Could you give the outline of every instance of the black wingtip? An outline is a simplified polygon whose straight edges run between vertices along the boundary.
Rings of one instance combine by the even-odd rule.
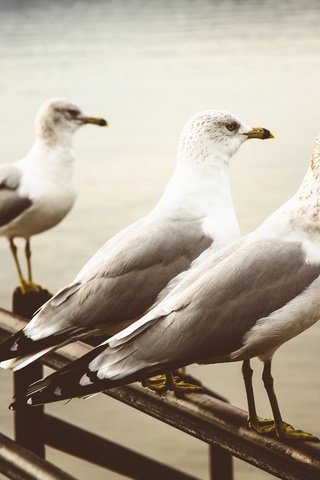
[[[104,344],[94,349],[82,357],[54,373],[30,385],[26,393],[27,403],[32,406],[66,400],[76,397],[80,397],[92,394],[99,390],[94,382],[84,386],[80,384],[82,376],[89,373],[90,378],[92,376],[97,380],[95,373],[88,370],[88,366],[92,359],[96,357],[100,352],[106,348]],[[98,381],[99,384],[104,382]]]
[[[0,344],[0,361],[4,361],[20,356],[20,351],[24,351],[32,341],[25,336],[23,330],[20,330],[8,338]]]
[[[32,407],[33,405],[33,401],[31,397],[27,398],[28,397],[20,397],[20,396],[16,398],[14,396],[14,400],[8,407],[10,411],[16,411],[21,407],[25,408],[28,407]]]
[[[35,353],[48,346],[53,343],[51,338],[47,339],[42,339],[38,341],[35,341],[25,335],[24,330],[20,330],[0,344],[0,362],[12,359],[17,357],[21,357]]]
[[[62,343],[65,341],[67,335],[66,332],[60,333],[42,338],[38,340],[33,340],[29,337],[25,335],[24,330],[20,330],[0,344],[0,362],[12,359],[12,358],[21,357],[28,355],[34,354],[49,347],[53,347]]]

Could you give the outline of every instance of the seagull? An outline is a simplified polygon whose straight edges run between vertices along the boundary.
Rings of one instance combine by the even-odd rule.
[[[18,161],[0,166],[0,235],[5,236],[8,240],[18,274],[21,292],[39,291],[40,287],[33,282],[32,276],[30,238],[35,235],[53,227],[65,217],[72,207],[76,198],[76,190],[73,171],[74,157],[72,146],[73,135],[80,126],[91,123],[101,126],[107,126],[107,122],[102,118],[92,117],[84,115],[77,105],[61,99],[51,99],[40,106],[35,119],[35,142],[27,155]],[[16,246],[14,242],[14,237],[21,237],[25,239],[25,254],[27,265],[28,278],[24,278],[18,258]]]
[[[198,256],[208,254],[238,238],[240,234],[231,196],[229,174],[229,161],[244,141],[253,138],[271,138],[272,134],[266,129],[249,127],[230,113],[213,110],[209,110],[196,115],[188,121],[182,133],[178,147],[178,159],[175,171],[158,203],[148,215],[123,230],[108,241],[86,264],[72,283],[63,288],[40,309],[24,329],[14,335],[0,346],[0,367],[16,369],[22,368],[53,348],[90,334],[110,335],[142,316],[153,303],[161,290],[178,274],[187,269]]]
[[[313,325],[320,317],[320,139],[319,135],[307,172],[297,193],[273,214],[254,232],[213,254],[186,274],[162,301],[149,310],[142,318],[100,345],[86,355],[57,372],[31,385],[27,393],[28,403],[34,405],[75,397],[89,396],[106,389],[117,387],[193,363],[206,364],[236,361],[243,361],[242,369],[248,401],[249,426],[261,433],[275,431],[279,438],[309,440],[317,440],[310,434],[296,429],[283,421],[274,388],[271,367],[272,356],[280,346]],[[250,361],[252,357],[259,357],[264,364],[262,377],[271,406],[274,420],[260,419],[257,415],[254,399]]]

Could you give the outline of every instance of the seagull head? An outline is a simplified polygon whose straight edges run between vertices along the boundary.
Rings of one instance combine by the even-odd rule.
[[[49,100],[43,103],[38,110],[35,121],[35,128],[37,136],[41,138],[49,143],[53,143],[65,140],[70,139],[79,127],[86,124],[94,124],[100,126],[108,126],[107,122],[104,118],[84,115],[80,108],[75,104],[60,98]]]
[[[265,128],[249,127],[232,114],[228,112],[216,110],[209,110],[200,113],[191,118],[187,123],[182,132],[179,146],[180,150],[180,157],[186,158],[190,157],[199,164],[209,162],[214,158],[220,158],[227,162],[235,154],[243,142],[251,138],[265,139],[273,137],[272,133]]]

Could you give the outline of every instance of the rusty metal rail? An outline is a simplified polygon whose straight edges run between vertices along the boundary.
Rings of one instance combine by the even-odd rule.
[[[16,480],[26,479],[31,480],[76,480],[75,477],[71,476],[52,464],[44,460],[22,447],[12,440],[0,433],[0,471],[9,478]]]
[[[110,390],[104,393],[177,428],[211,445],[212,469],[212,477],[217,479],[230,478],[230,463],[228,459],[229,453],[284,480],[313,480],[320,479],[320,444],[308,442],[296,444],[282,442],[273,437],[259,435],[246,427],[247,413],[222,401],[211,392],[203,394],[188,394],[182,399],[175,398],[173,394],[169,393],[164,397],[160,397],[147,389],[137,384]],[[55,369],[60,368],[89,351],[92,347],[82,343],[78,342],[62,348],[44,358],[42,363]],[[16,331],[25,325],[24,321],[10,313],[0,309],[0,339]],[[227,456],[223,459],[223,452]]]

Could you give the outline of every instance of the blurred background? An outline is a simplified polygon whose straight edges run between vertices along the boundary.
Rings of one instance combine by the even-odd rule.
[[[76,165],[79,197],[73,210],[60,225],[32,239],[35,280],[53,292],[70,281],[98,247],[123,227],[150,211],[162,192],[175,164],[177,140],[182,127],[190,116],[203,109],[216,108],[232,111],[249,125],[268,127],[276,136],[275,141],[246,143],[232,162],[232,183],[235,205],[243,234],[250,232],[296,190],[307,167],[315,136],[320,132],[320,3],[316,0],[293,1],[215,0],[154,0],[108,1],[0,0],[0,162],[15,161],[24,155],[33,142],[33,117],[40,103],[50,97],[61,96],[78,103],[87,114],[105,116],[111,125],[107,130],[89,126],[80,130],[75,137]],[[47,409],[82,426],[204,479],[208,479],[207,446],[103,395],[87,401],[75,400],[66,405],[58,404]],[[320,378],[316,372],[320,367],[320,324],[311,329],[281,348],[274,358],[274,374],[278,396],[284,419],[297,426],[320,436]],[[229,399],[233,404],[247,409],[240,364],[190,368],[203,382]],[[79,478],[120,480],[122,477],[49,450],[48,458]],[[12,291],[16,285],[16,273],[4,238],[0,239],[0,307],[10,308]],[[12,415],[7,409],[12,394],[11,375],[1,370],[0,417],[3,432],[12,436]],[[266,480],[274,477],[235,460],[235,480]],[[255,360],[255,383],[260,415],[271,415],[261,379],[261,363]]]

